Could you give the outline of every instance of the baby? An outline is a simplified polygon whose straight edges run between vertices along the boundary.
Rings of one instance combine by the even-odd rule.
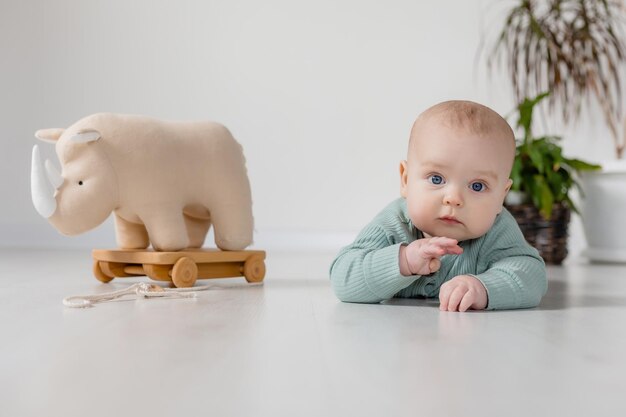
[[[333,289],[340,300],[348,302],[377,303],[395,297],[439,297],[441,311],[456,311],[536,307],[547,290],[545,265],[538,252],[527,244],[515,220],[502,205],[512,183],[509,178],[515,154],[515,140],[513,131],[504,119],[491,109],[469,101],[447,101],[429,108],[418,117],[411,130],[407,160],[400,163],[400,189],[402,197],[392,202],[363,229],[352,244],[342,249],[332,264],[330,273]]]

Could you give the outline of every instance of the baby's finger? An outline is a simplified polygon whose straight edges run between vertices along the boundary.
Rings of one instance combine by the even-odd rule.
[[[463,252],[463,248],[457,245],[452,245],[447,247],[447,252],[445,253],[452,254],[462,254]]]
[[[428,242],[422,247],[422,251],[424,255],[431,257],[439,257],[451,252],[449,252],[449,247],[447,243],[445,244],[442,242],[433,239]]]
[[[466,292],[462,287],[459,286],[455,288],[455,289],[451,294],[449,299],[448,306],[448,311],[456,311],[458,307]]]
[[[440,305],[440,309],[441,311],[445,311],[447,309],[449,298],[451,291],[455,288],[453,288],[446,284],[445,284],[441,286],[439,295]]]
[[[458,245],[458,241],[454,239],[443,237],[439,237],[433,239],[430,243],[435,246],[441,249],[444,254],[461,254],[464,250]]]
[[[445,244],[441,246],[445,251],[446,249],[446,253],[452,253],[459,254],[463,252],[463,250],[458,244],[456,240],[452,240],[452,242],[445,243]]]
[[[423,254],[429,257],[440,257],[447,254],[459,254],[463,253],[463,249],[460,247],[455,245],[450,247],[446,246],[430,245],[431,244],[422,247]]]
[[[430,242],[445,246],[452,245],[456,245],[459,241],[455,239],[442,236],[437,236],[439,237],[434,237],[430,238]]]
[[[471,307],[474,303],[476,300],[476,293],[472,290],[468,290],[463,297],[459,306],[459,310],[460,312],[464,312],[471,308]]]
[[[432,258],[429,262],[429,269],[430,273],[433,273],[439,270],[441,266],[441,263],[439,259],[437,258]]]

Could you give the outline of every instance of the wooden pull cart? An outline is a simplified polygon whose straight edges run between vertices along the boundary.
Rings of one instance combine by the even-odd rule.
[[[265,275],[265,251],[244,250],[240,251],[223,251],[216,249],[192,249],[176,252],[160,252],[149,250],[123,250],[93,250],[92,254],[94,261],[93,272],[95,277],[99,280],[106,283],[117,277],[124,277],[147,276],[154,280],[170,282],[177,287],[192,287],[197,279],[225,278],[230,277],[244,277],[249,282],[262,282]]]

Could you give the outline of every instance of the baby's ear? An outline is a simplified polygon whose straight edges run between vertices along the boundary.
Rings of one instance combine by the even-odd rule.
[[[513,183],[512,179],[508,179],[507,184],[505,188],[505,197],[508,192],[509,192],[511,188]]]
[[[513,183],[512,179],[508,179],[507,181],[503,195],[503,199],[502,204],[498,213],[500,213],[504,207],[504,203],[506,199],[507,195],[511,188]]]
[[[49,128],[47,129],[41,129],[35,132],[35,137],[40,140],[51,143],[56,143],[65,130],[61,128]]]
[[[408,161],[404,160],[400,163],[399,171],[400,169],[400,180],[401,178],[400,190],[401,196],[406,199],[407,194],[408,184],[407,186],[408,178],[408,171],[407,162]]]

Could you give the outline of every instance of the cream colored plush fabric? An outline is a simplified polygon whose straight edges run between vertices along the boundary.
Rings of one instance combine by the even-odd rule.
[[[252,242],[253,224],[251,195],[242,148],[224,126],[210,122],[168,122],[141,116],[101,113],[85,117],[66,129],[44,129],[35,133],[39,139],[56,143],[56,151],[61,163],[63,183],[55,194],[56,210],[48,220],[62,233],[72,235],[94,228],[101,223],[113,212],[115,216],[117,241],[120,248],[146,248],[151,244],[157,250],[171,251],[202,246],[208,229],[213,225],[217,247],[227,250],[242,250]]]

